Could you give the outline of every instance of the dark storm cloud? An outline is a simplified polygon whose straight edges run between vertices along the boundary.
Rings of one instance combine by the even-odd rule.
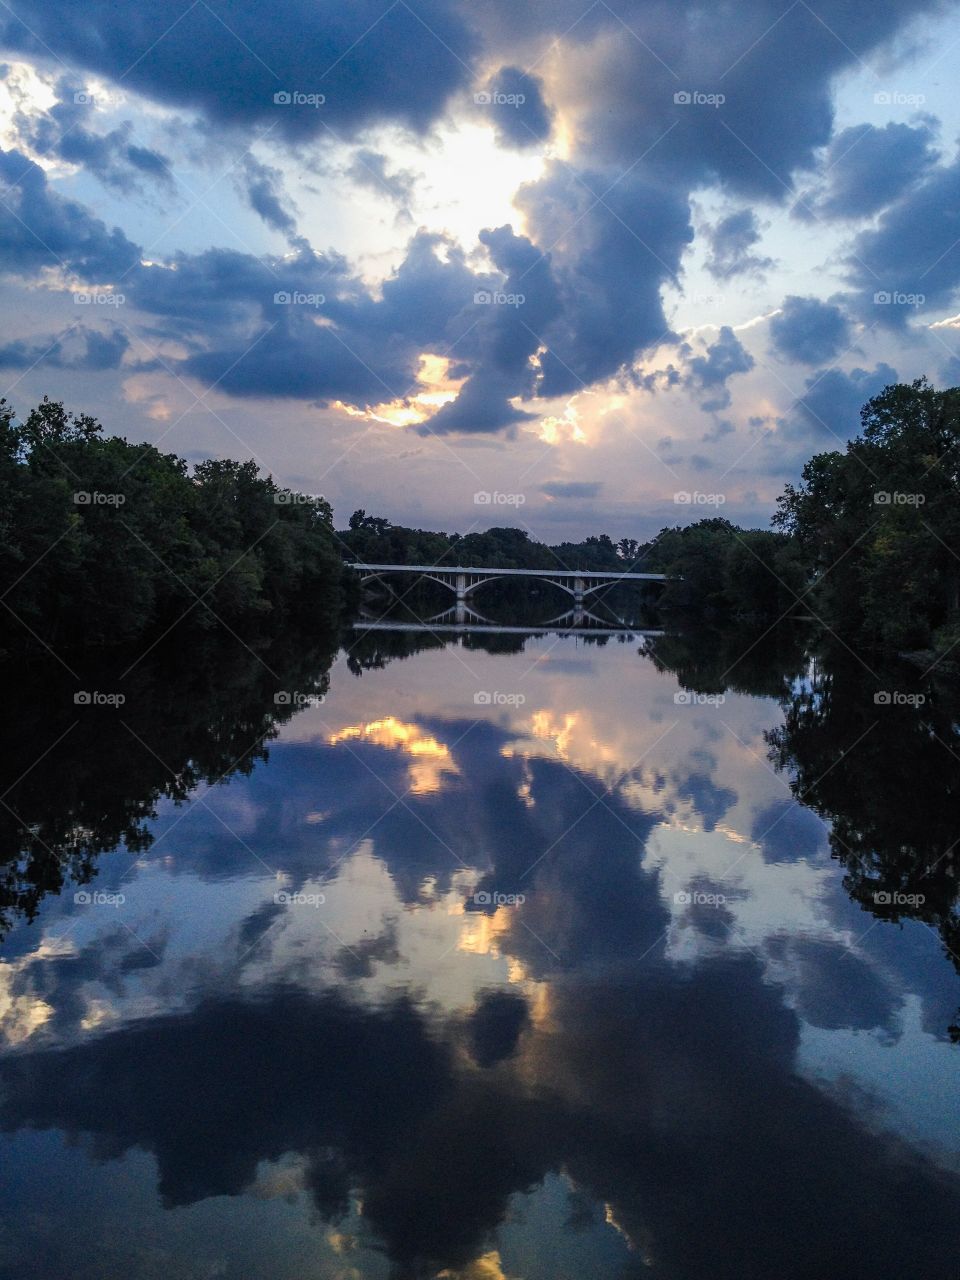
[[[897,371],[882,361],[871,371],[857,367],[848,372],[832,369],[819,371],[806,380],[806,391],[796,404],[787,421],[788,433],[802,438],[804,446],[834,448],[837,441],[854,437],[860,429],[860,409],[865,402],[882,391],[884,387],[897,382]]]
[[[250,205],[270,228],[288,236],[294,236],[296,232],[296,221],[293,211],[285,206],[281,171],[258,161],[247,152],[240,167],[244,192]]]
[[[129,993],[131,975],[163,966],[168,940],[165,933],[152,933],[142,939],[136,938],[127,927],[118,924],[114,929],[104,932],[72,953],[43,957],[32,955],[11,976],[11,992],[13,996],[43,1003],[51,1011],[44,1026],[46,1036],[71,1038],[79,1032],[90,1011],[89,997],[91,988],[99,984],[114,996],[123,997]]]
[[[368,189],[381,198],[385,196],[394,201],[403,212],[412,200],[418,176],[412,170],[388,170],[389,161],[386,155],[367,148],[359,148],[354,152],[346,174],[355,184]]]
[[[13,121],[20,143],[41,157],[60,159],[67,163],[81,166],[105,185],[125,193],[137,189],[142,179],[149,179],[169,188],[173,182],[169,160],[164,155],[133,140],[133,125],[128,121],[105,133],[98,133],[89,127],[95,118],[94,98],[79,79],[66,75],[55,85],[56,103],[40,115],[18,111]]]
[[[284,396],[367,404],[393,399],[416,389],[419,354],[424,345],[444,347],[458,336],[454,318],[469,305],[476,279],[455,251],[443,263],[436,252],[444,242],[440,236],[414,237],[403,265],[382,286],[380,299],[374,299],[340,256],[316,254],[295,239],[299,252],[279,258],[259,258],[232,250],[214,249],[198,254],[176,254],[169,263],[137,266],[122,282],[130,307],[155,317],[153,333],[186,342],[193,352],[177,365],[179,373],[219,385],[237,396]]]
[[[789,862],[813,858],[827,847],[824,822],[811,810],[789,798],[784,798],[756,811],[751,828],[751,838],[761,844],[764,860],[769,863]]]
[[[806,4],[783,9],[778,0],[745,0],[732,23],[727,11],[692,0],[627,0],[615,11],[605,4],[584,8],[577,0],[519,6],[504,0],[481,7],[431,0],[382,8],[377,0],[359,0],[350,6],[289,0],[278,15],[252,0],[217,0],[183,10],[174,0],[148,0],[132,9],[97,0],[68,12],[56,0],[33,0],[28,24],[9,12],[0,28],[7,47],[42,61],[53,56],[178,109],[196,108],[213,124],[274,130],[287,141],[351,134],[378,122],[393,121],[423,133],[458,96],[495,91],[523,103],[490,103],[501,140],[515,146],[547,137],[551,120],[537,78],[514,63],[520,47],[534,64],[555,55],[558,99],[577,116],[577,159],[599,169],[637,164],[690,187],[719,180],[727,189],[782,200],[798,168],[816,169],[817,151],[831,143],[833,84],[837,75],[896,34],[914,15],[941,9],[940,0],[823,0],[815,13]],[[296,104],[296,94],[325,96],[322,105]],[[506,64],[481,82],[478,68],[496,65],[498,54]],[[295,100],[274,103],[276,93]]]
[[[882,972],[842,944],[796,937],[790,941],[789,954],[798,971],[798,1010],[805,1021],[814,1026],[830,1030],[849,1028],[860,1030],[882,1030],[892,1038],[903,1002]],[[838,983],[836,975],[842,963],[843,981]]]
[[[179,371],[238,396],[283,396],[368,405],[409,395],[416,389],[420,354],[426,349],[456,357],[468,377],[458,396],[420,429],[425,433],[496,432],[533,416],[512,399],[562,394],[614,374],[667,331],[659,291],[662,280],[675,277],[681,252],[692,236],[686,200],[634,176],[608,192],[601,174],[588,175],[596,190],[565,166],[555,166],[545,181],[524,189],[529,218],[540,223],[541,239],[559,241],[551,253],[506,226],[480,233],[497,274],[478,274],[468,267],[463,251],[444,236],[423,232],[412,238],[405,259],[375,298],[338,255],[317,255],[302,245],[296,255],[270,260],[225,250],[175,255],[169,265],[140,266],[124,283],[133,306],[167,319],[169,336],[193,336],[199,347],[182,364]],[[268,210],[284,227],[283,211],[268,205]],[[543,349],[540,373],[530,359]],[[298,304],[304,294],[322,300]]]
[[[30,369],[39,365],[61,369],[95,371],[118,368],[130,344],[127,335],[118,328],[106,333],[79,325],[58,335],[39,338],[14,340],[0,347],[0,369]]]
[[[857,235],[848,263],[852,280],[863,290],[865,306],[873,318],[887,325],[901,327],[919,311],[953,305],[960,280],[960,159],[951,165],[934,170],[881,215],[878,225]]]
[[[453,433],[495,433],[518,423],[535,419],[536,415],[510,404],[510,399],[519,393],[515,378],[496,372],[486,372],[481,375],[471,375],[454,401],[444,406],[432,417],[417,428],[420,435],[443,435]]]
[[[503,146],[525,146],[549,137],[554,103],[570,115],[573,161],[552,163],[517,195],[527,235],[503,227],[481,233],[493,270],[474,270],[450,239],[423,233],[413,239],[404,262],[376,295],[337,254],[314,255],[297,233],[296,218],[273,167],[249,159],[239,167],[245,197],[269,227],[287,237],[297,253],[270,260],[218,250],[174,256],[168,265],[138,267],[138,247],[50,188],[42,171],[12,152],[14,167],[27,169],[10,203],[19,222],[0,206],[0,245],[6,265],[26,274],[60,264],[83,280],[109,281],[131,269],[123,287],[138,308],[162,318],[153,334],[181,338],[189,352],[176,371],[237,396],[281,396],[365,406],[414,394],[421,353],[449,354],[466,380],[456,399],[418,429],[424,434],[508,432],[533,416],[537,401],[625,375],[640,355],[671,335],[660,295],[666,281],[677,285],[683,252],[692,239],[689,192],[719,181],[726,191],[783,200],[798,166],[812,168],[831,139],[833,78],[936,1],[826,0],[815,16],[806,4],[782,12],[772,0],[747,0],[731,24],[728,13],[692,3],[630,0],[619,10],[568,3],[467,7],[440,0],[381,7],[372,0],[344,5],[287,0],[280,20],[253,0],[178,8],[173,0],[149,0],[131,9],[99,0],[67,12],[53,0],[34,0],[28,26],[7,11],[0,24],[7,46],[42,63],[52,55],[178,110],[196,108],[221,137],[265,135],[289,145],[333,138],[358,140],[346,173],[407,208],[414,176],[389,171],[382,153],[362,146],[361,130],[385,121],[425,134],[453,104],[473,121],[486,112]],[[96,136],[72,99],[66,77],[56,106],[35,129],[38,142],[115,186],[167,174],[165,157],[137,143],[124,127]],[[757,214],[742,208],[711,228],[708,267],[719,279],[763,270]],[[726,378],[749,367],[740,343],[724,340],[692,361],[688,379],[711,412],[729,404]],[[857,138],[865,151],[919,174],[930,155],[928,126],[893,126]],[[866,196],[856,166],[857,146],[834,157],[831,217]],[[834,358],[826,333],[799,335],[796,316],[782,341],[812,365]],[[929,229],[930,217],[912,245],[935,241],[942,258],[935,271],[960,277],[960,251],[950,249],[952,224]],[[854,246],[863,263],[908,254],[898,227],[892,241]],[[323,305],[273,304],[274,293],[323,294]],[[474,295],[499,293],[524,301],[474,303]],[[936,191],[932,206],[958,207],[949,189]],[[520,67],[543,62],[549,108],[539,78]]]
[[[567,481],[555,480],[543,483],[539,488],[547,497],[558,499],[588,499],[598,497],[603,487],[603,481]]]
[[[596,5],[587,10],[575,0],[521,6],[498,0],[477,17],[490,47],[506,51],[522,40],[532,54],[559,39],[557,103],[578,110],[576,157],[589,156],[591,165],[632,165],[643,155],[646,167],[690,186],[720,181],[727,189],[781,201],[789,194],[795,170],[816,167],[817,151],[829,143],[832,128],[834,80],[844,69],[859,67],[864,56],[895,34],[913,15],[940,9],[938,0],[863,2],[825,0],[814,9],[804,3],[786,7],[777,0],[747,0],[736,8],[735,21],[726,7],[705,5],[699,0],[629,0],[617,6]],[[723,95],[717,106],[697,95]]]
[[[537,393],[543,396],[567,394],[596,381],[614,376],[644,349],[670,335],[659,290],[662,283],[676,280],[682,252],[693,237],[687,198],[652,181],[638,170],[617,180],[601,172],[579,171],[567,164],[553,161],[540,181],[522,186],[515,201],[524,212],[534,240],[548,253],[562,309],[541,336],[548,349],[540,359],[543,375]],[[516,282],[521,289],[531,277],[529,268]]]
[[[306,1189],[321,1222],[337,1223],[349,1212],[351,1189],[363,1197],[365,1223],[400,1278],[465,1269],[509,1219],[511,1197],[538,1185],[549,1171],[564,1168],[584,1198],[606,1208],[629,1242],[642,1242],[664,1276],[736,1278],[776,1275],[788,1256],[795,1277],[945,1275],[956,1256],[958,1178],[884,1129],[860,1123],[849,1104],[796,1069],[802,1022],[751,954],[680,966],[644,963],[631,951],[598,974],[587,966],[549,986],[550,1023],[532,1026],[515,994],[498,992],[496,1010],[484,995],[465,1029],[459,1018],[427,1017],[403,998],[364,1007],[342,991],[271,990],[257,999],[215,995],[194,1009],[112,1028],[65,1049],[33,1048],[3,1060],[0,1127],[92,1135],[95,1160],[114,1159],[136,1147],[153,1155],[161,1203],[170,1208],[250,1191],[260,1165],[297,1152],[306,1167]],[[828,963],[801,952],[810,972],[805,1001],[821,1025],[887,1026],[892,996],[833,952]],[[465,1034],[477,1067],[459,1063],[455,1050]],[[615,1273],[637,1277],[649,1269],[636,1259]],[[902,1216],[912,1230],[891,1233],[888,1224]]]
[[[867,124],[852,126],[836,134],[827,151],[823,164],[824,180],[822,186],[813,188],[802,195],[793,209],[794,215],[807,220],[826,218],[863,218],[875,214],[917,183],[937,159],[937,152],[933,145],[935,133],[933,126],[926,122],[915,125],[890,122],[883,127]]]
[[[477,1005],[470,1018],[469,1031],[473,1058],[480,1067],[490,1067],[514,1054],[521,1033],[530,1020],[526,1001],[519,993],[495,989],[480,993]]]
[[[701,354],[694,354],[694,349],[689,341],[682,341],[678,347],[679,363],[644,374],[635,374],[633,380],[636,385],[652,393],[680,387],[697,396],[706,396],[699,405],[702,410],[715,413],[728,407],[731,402],[731,395],[727,386],[728,379],[737,374],[749,372],[755,365],[755,360],[739,340],[730,326],[721,326],[717,339],[711,344],[700,338]],[[702,438],[706,440],[716,439],[734,429],[731,424],[718,423],[713,431]]]
[[[60,195],[51,188],[43,170],[20,152],[0,150],[0,270],[9,274],[35,275],[45,269],[60,268],[88,283],[107,283],[115,280],[140,259],[140,250],[116,226],[111,230],[81,205]]]
[[[706,229],[710,252],[705,264],[707,270],[717,279],[729,279],[737,275],[750,273],[758,275],[775,265],[773,259],[753,253],[753,248],[762,238],[757,215],[752,209],[742,209],[722,219],[715,225]]]
[[[728,407],[731,401],[730,393],[726,385],[728,379],[736,374],[749,372],[756,362],[729,326],[723,326],[716,341],[707,347],[704,355],[693,356],[687,360],[687,374],[684,383],[696,391],[707,394],[707,399],[700,405],[705,411],[714,412]]]
[[[486,113],[493,122],[498,142],[502,145],[521,149],[542,144],[550,136],[553,114],[544,101],[541,80],[513,66],[505,66],[493,75],[485,88],[474,95],[474,106]]]
[[[356,0],[348,6],[332,0],[288,0],[278,9],[267,9],[257,0],[213,0],[188,7],[175,0],[147,0],[132,6],[97,0],[67,9],[55,0],[32,0],[27,21],[6,10],[0,29],[3,46],[44,62],[51,55],[174,108],[195,108],[216,125],[275,129],[277,135],[291,141],[316,137],[329,127],[348,134],[381,121],[395,121],[422,132],[442,114],[449,99],[471,81],[470,61],[477,44],[464,18],[448,0],[417,0],[416,7],[402,3],[386,7],[378,0]],[[296,101],[295,94],[325,96],[321,106]]]
[[[455,400],[445,406],[420,428],[421,433],[491,432],[531,418],[531,414],[508,403],[513,397],[534,395],[536,372],[530,359],[544,342],[563,306],[549,256],[542,253],[527,237],[517,236],[509,225],[479,233],[502,280],[473,291],[472,311],[462,337],[469,338],[470,348],[457,343],[457,355],[468,354],[471,347],[476,353],[472,371]]]
[[[843,352],[849,345],[849,321],[839,307],[812,297],[806,298],[791,296],[785,299],[780,312],[770,321],[770,335],[773,348],[784,360],[814,365],[830,361]]]

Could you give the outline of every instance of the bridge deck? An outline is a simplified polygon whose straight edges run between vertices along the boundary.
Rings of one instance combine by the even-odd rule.
[[[667,581],[667,574],[582,570],[479,567],[475,566],[443,565],[426,566],[364,563],[344,561],[347,566],[363,572],[403,572],[425,574],[444,574],[487,575],[491,577],[512,576],[542,577],[549,579],[565,578],[574,579],[605,580]]]
[[[392,631],[422,634],[456,634],[461,635],[471,633],[538,636],[546,634],[556,634],[562,636],[606,636],[661,637],[665,632],[655,629],[626,627],[573,627],[547,623],[547,624],[519,626],[503,626],[495,624],[466,622],[460,623],[427,624],[396,622],[379,620],[371,621],[356,620],[352,625],[356,631]]]

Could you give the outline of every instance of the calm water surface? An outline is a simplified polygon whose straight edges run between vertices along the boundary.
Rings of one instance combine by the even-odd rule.
[[[124,706],[74,705],[70,680],[14,689],[5,760],[5,939],[0,966],[0,1275],[160,1280],[451,1277],[512,1280],[957,1278],[960,1147],[956,869],[952,857],[960,765],[954,712],[877,703],[864,673],[828,674],[802,655],[761,661],[730,685],[723,656],[638,638],[600,644],[548,635],[504,641],[502,653],[457,642],[418,651],[397,637],[327,663],[265,657],[272,669],[228,679],[185,669],[93,672],[99,690],[127,689]]]

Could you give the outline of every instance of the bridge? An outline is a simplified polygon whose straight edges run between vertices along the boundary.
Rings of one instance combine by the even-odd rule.
[[[576,627],[588,620],[603,626],[604,621],[584,607],[584,601],[591,593],[625,582],[667,582],[668,575],[653,573],[583,570],[481,567],[473,566],[429,566],[382,564],[346,561],[346,565],[360,573],[362,585],[377,582],[395,597],[395,593],[386,578],[393,574],[413,574],[439,583],[454,592],[456,604],[428,621],[452,621],[461,625],[470,617],[481,623],[488,621],[467,604],[468,597],[483,584],[506,577],[537,578],[559,588],[573,597],[573,608],[552,621],[559,623],[570,621]]]
[[[563,637],[572,636],[625,636],[636,637],[642,640],[661,637],[665,634],[663,630],[647,628],[625,627],[580,626],[552,624],[530,624],[521,626],[466,622],[432,625],[417,623],[378,620],[354,620],[353,629],[359,632],[398,632],[402,633],[461,636],[466,634],[520,635],[528,637],[555,634]]]

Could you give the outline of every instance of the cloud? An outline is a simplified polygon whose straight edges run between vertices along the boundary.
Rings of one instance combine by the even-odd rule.
[[[413,171],[405,169],[388,172],[389,159],[386,155],[368,148],[359,148],[354,152],[346,174],[355,184],[373,191],[380,198],[386,197],[394,201],[402,210],[406,210],[413,198],[417,177]]]
[[[762,239],[757,216],[752,209],[743,209],[725,217],[713,226],[706,228],[706,237],[710,248],[710,252],[705,264],[707,270],[717,279],[728,279],[736,275],[749,273],[759,275],[775,265],[773,259],[752,253],[752,248]]]
[[[129,120],[106,133],[97,133],[88,127],[95,117],[94,97],[76,77],[64,76],[55,85],[55,104],[39,115],[18,110],[13,121],[21,145],[41,157],[58,159],[84,168],[105,185],[125,193],[138,189],[141,179],[149,179],[168,188],[174,184],[168,158],[155,150],[131,141],[133,126]]]
[[[464,337],[470,339],[469,347],[458,341],[457,355],[475,354],[469,377],[453,402],[444,406],[421,429],[422,433],[494,432],[535,416],[510,404],[511,398],[534,396],[538,373],[531,359],[548,340],[563,307],[560,288],[553,272],[552,260],[526,237],[517,235],[509,225],[479,233],[500,276],[500,282],[474,280],[483,286],[473,294],[472,315]]]
[[[342,257],[320,254],[301,246],[295,255],[260,259],[237,251],[211,250],[195,255],[177,254],[168,265],[143,265],[124,282],[131,305],[158,318],[157,333],[189,343],[194,350],[175,366],[178,372],[236,395],[312,399],[322,403],[338,400],[364,407],[412,395],[417,388],[420,356],[424,350],[443,351],[457,346],[474,363],[483,358],[472,299],[478,278],[467,268],[462,251],[443,237],[422,232],[412,239],[403,263],[383,284],[377,299]]]
[[[330,134],[350,135],[379,122],[395,122],[421,134],[440,117],[451,97],[469,84],[476,39],[458,7],[444,0],[418,0],[415,8],[404,3],[386,7],[377,0],[355,0],[349,5],[311,0],[289,0],[281,21],[256,0],[214,0],[178,10],[159,0],[133,7],[93,0],[68,15],[56,0],[37,0],[31,5],[29,25],[8,10],[0,27],[3,46],[41,61],[54,56],[173,108],[199,110],[213,125],[274,131],[278,140],[297,141]],[[324,96],[321,106],[294,95]]]
[[[761,845],[764,861],[768,863],[790,862],[805,859],[811,860],[827,848],[826,830],[823,821],[813,811],[798,804],[791,798],[783,798],[756,809],[751,825],[751,838]]]
[[[814,195],[833,216],[880,199],[861,171],[883,167],[920,178],[932,162],[932,125],[857,126],[832,140],[834,79],[934,2],[881,0],[854,17],[843,0],[825,0],[816,17],[802,4],[782,14],[773,0],[745,0],[736,23],[693,0],[628,0],[616,13],[602,4],[583,13],[573,0],[519,7],[494,0],[479,12],[453,0],[418,0],[418,6],[291,0],[279,25],[254,0],[216,1],[172,15],[163,0],[133,12],[96,0],[66,17],[54,0],[36,0],[29,28],[8,11],[0,22],[7,46],[47,67],[51,56],[75,67],[57,83],[57,103],[41,117],[20,112],[32,146],[85,169],[121,192],[147,179],[170,180],[167,156],[136,143],[127,123],[98,135],[72,89],[101,76],[180,113],[199,112],[204,139],[283,148],[283,170],[246,153],[235,168],[244,198],[269,228],[286,237],[294,252],[263,258],[209,247],[141,265],[141,248],[57,191],[41,169],[18,151],[1,154],[0,173],[17,188],[0,213],[0,242],[6,270],[34,277],[52,266],[87,282],[123,279],[133,307],[153,320],[142,336],[175,340],[183,354],[169,361],[177,373],[237,397],[275,397],[366,408],[416,395],[423,354],[454,360],[460,392],[418,428],[423,434],[506,434],[535,417],[543,402],[631,375],[639,358],[673,336],[663,310],[662,286],[676,283],[691,239],[690,194],[706,187],[779,202],[791,195],[796,170],[828,166]],[[297,211],[281,183],[291,161],[316,170],[319,141],[342,148],[325,171],[389,197],[408,218],[418,176],[391,160],[393,145],[414,146],[451,119],[490,122],[501,147],[521,149],[548,141],[558,120],[568,160],[547,159],[515,196],[523,227],[491,226],[479,234],[486,261],[445,234],[421,230],[381,286],[336,252],[315,253],[297,231]],[[847,321],[836,307],[790,298],[771,330],[780,354],[816,367],[834,358],[847,336]],[[719,280],[757,274],[774,264],[760,252],[761,218],[747,206],[708,226],[706,268]],[[728,378],[752,368],[752,358],[729,327],[710,348],[686,355],[676,375],[710,413],[729,406]],[[323,303],[277,304],[274,294],[323,295]],[[473,302],[483,293],[507,295],[513,302]],[[940,252],[953,261],[945,234]]]
[[[897,371],[882,361],[869,371],[859,367],[847,372],[836,369],[822,370],[811,375],[805,382],[806,392],[796,403],[791,417],[796,431],[809,441],[809,447],[832,447],[857,435],[860,425],[859,412],[865,402],[882,391],[884,387],[897,381]],[[834,438],[833,444],[823,440],[825,434]]]
[[[736,374],[749,372],[755,365],[754,359],[746,349],[729,326],[723,326],[716,341],[707,347],[705,354],[689,358],[686,363],[687,371],[683,384],[703,393],[711,393],[701,406],[705,411],[714,412],[728,407],[732,399],[726,385],[728,379]]]
[[[646,373],[634,373],[632,380],[639,388],[652,393],[679,387],[696,396],[703,396],[699,407],[705,412],[716,413],[729,407],[732,398],[726,383],[734,375],[751,371],[755,366],[755,360],[730,326],[722,326],[715,341],[711,343],[699,337],[702,354],[695,354],[690,341],[681,341],[677,349],[679,361]],[[715,441],[735,429],[729,421],[720,420],[701,438],[705,442]],[[668,437],[657,445],[661,450],[671,448],[674,442]],[[668,457],[663,460],[668,463],[680,461],[680,457]]]
[[[127,335],[117,328],[105,333],[78,325],[58,335],[29,340],[14,340],[0,347],[0,368],[17,369],[30,369],[39,365],[60,369],[98,371],[118,368],[130,344]]]
[[[9,274],[35,275],[46,268],[61,268],[86,283],[111,283],[140,261],[140,250],[116,227],[111,230],[79,204],[61,196],[51,188],[43,170],[18,150],[0,151],[0,270]]]
[[[296,222],[293,211],[283,205],[282,176],[279,170],[259,162],[250,153],[246,153],[239,168],[244,192],[250,205],[270,228],[292,238],[296,235]]]
[[[635,176],[605,195],[602,175],[585,175],[598,189],[598,200],[582,175],[557,165],[543,182],[523,189],[526,202],[543,240],[573,223],[572,234],[551,253],[507,225],[479,233],[498,275],[470,270],[462,249],[447,237],[422,231],[411,240],[405,260],[374,295],[338,254],[316,254],[293,236],[298,252],[274,260],[222,249],[175,254],[168,263],[139,264],[140,251],[116,230],[112,235],[82,208],[52,193],[40,168],[25,160],[16,170],[33,208],[29,225],[61,223],[59,261],[78,274],[103,279],[126,273],[125,288],[133,307],[163,319],[157,333],[194,346],[178,371],[237,396],[271,396],[344,401],[364,407],[414,393],[422,352],[455,353],[466,381],[455,399],[421,428],[425,433],[496,432],[534,416],[510,401],[562,394],[616,374],[668,331],[660,298],[660,282],[678,271],[680,254],[692,235],[686,201]],[[253,203],[277,229],[291,231],[292,221],[275,196],[273,171],[255,163],[245,170]],[[14,220],[8,234],[28,266],[54,265],[58,259]]]
[[[795,171],[815,168],[818,152],[831,141],[835,79],[846,69],[858,69],[871,52],[889,41],[916,14],[936,10],[936,0],[881,0],[869,6],[851,6],[843,0],[823,0],[815,12],[806,4],[786,8],[776,0],[749,0],[738,6],[734,23],[726,9],[691,0],[628,0],[614,9],[602,4],[587,10],[575,0],[524,7],[497,0],[479,17],[488,45],[498,50],[514,50],[521,41],[534,57],[551,48],[550,94],[561,114],[573,119],[574,162],[622,170],[642,156],[646,171],[685,188],[718,183],[729,191],[781,202],[790,195]]]
[[[935,130],[932,124],[925,122],[915,125],[889,121],[883,128],[866,123],[849,127],[834,136],[823,162],[823,181],[800,196],[793,209],[795,215],[805,220],[828,218],[862,218],[874,215],[916,184],[935,162],[938,154],[933,145]]]
[[[595,498],[599,495],[603,487],[603,481],[567,481],[555,480],[543,483],[540,487],[541,492],[550,498],[575,500]]]
[[[882,214],[877,227],[862,231],[855,239],[848,262],[851,279],[863,290],[867,304],[875,297],[881,301],[870,312],[879,322],[892,327],[903,327],[916,312],[953,304],[960,281],[960,158],[951,165],[935,169]]]
[[[544,102],[541,80],[513,66],[504,66],[491,77],[483,91],[475,95],[475,105],[488,113],[493,122],[498,142],[502,145],[521,149],[542,144],[548,139],[552,129],[553,113]]]
[[[791,942],[790,955],[798,971],[798,1010],[805,1021],[812,1026],[833,1030],[850,1027],[862,1030],[880,1030],[895,1038],[903,1001],[887,977],[839,941],[830,944],[798,937]],[[841,986],[837,982],[837,961],[844,961],[844,980]]]
[[[693,237],[688,199],[636,170],[615,181],[599,171],[581,170],[556,160],[549,165],[542,180],[522,186],[515,201],[525,216],[532,239],[547,252],[562,309],[541,337],[547,350],[540,358],[542,377],[537,390],[541,396],[563,395],[617,374],[642,351],[671,335],[659,292],[664,281],[676,280],[682,252]],[[530,275],[524,274],[517,283],[522,287]]]
[[[785,299],[780,312],[770,321],[770,334],[773,349],[782,359],[814,365],[830,361],[849,346],[849,322],[838,306],[810,297],[789,296]]]
[[[515,1055],[520,1035],[529,1022],[529,1013],[525,999],[518,992],[490,989],[481,993],[475,1009],[470,1018],[469,1030],[472,1056],[480,1067],[490,1067]]]

